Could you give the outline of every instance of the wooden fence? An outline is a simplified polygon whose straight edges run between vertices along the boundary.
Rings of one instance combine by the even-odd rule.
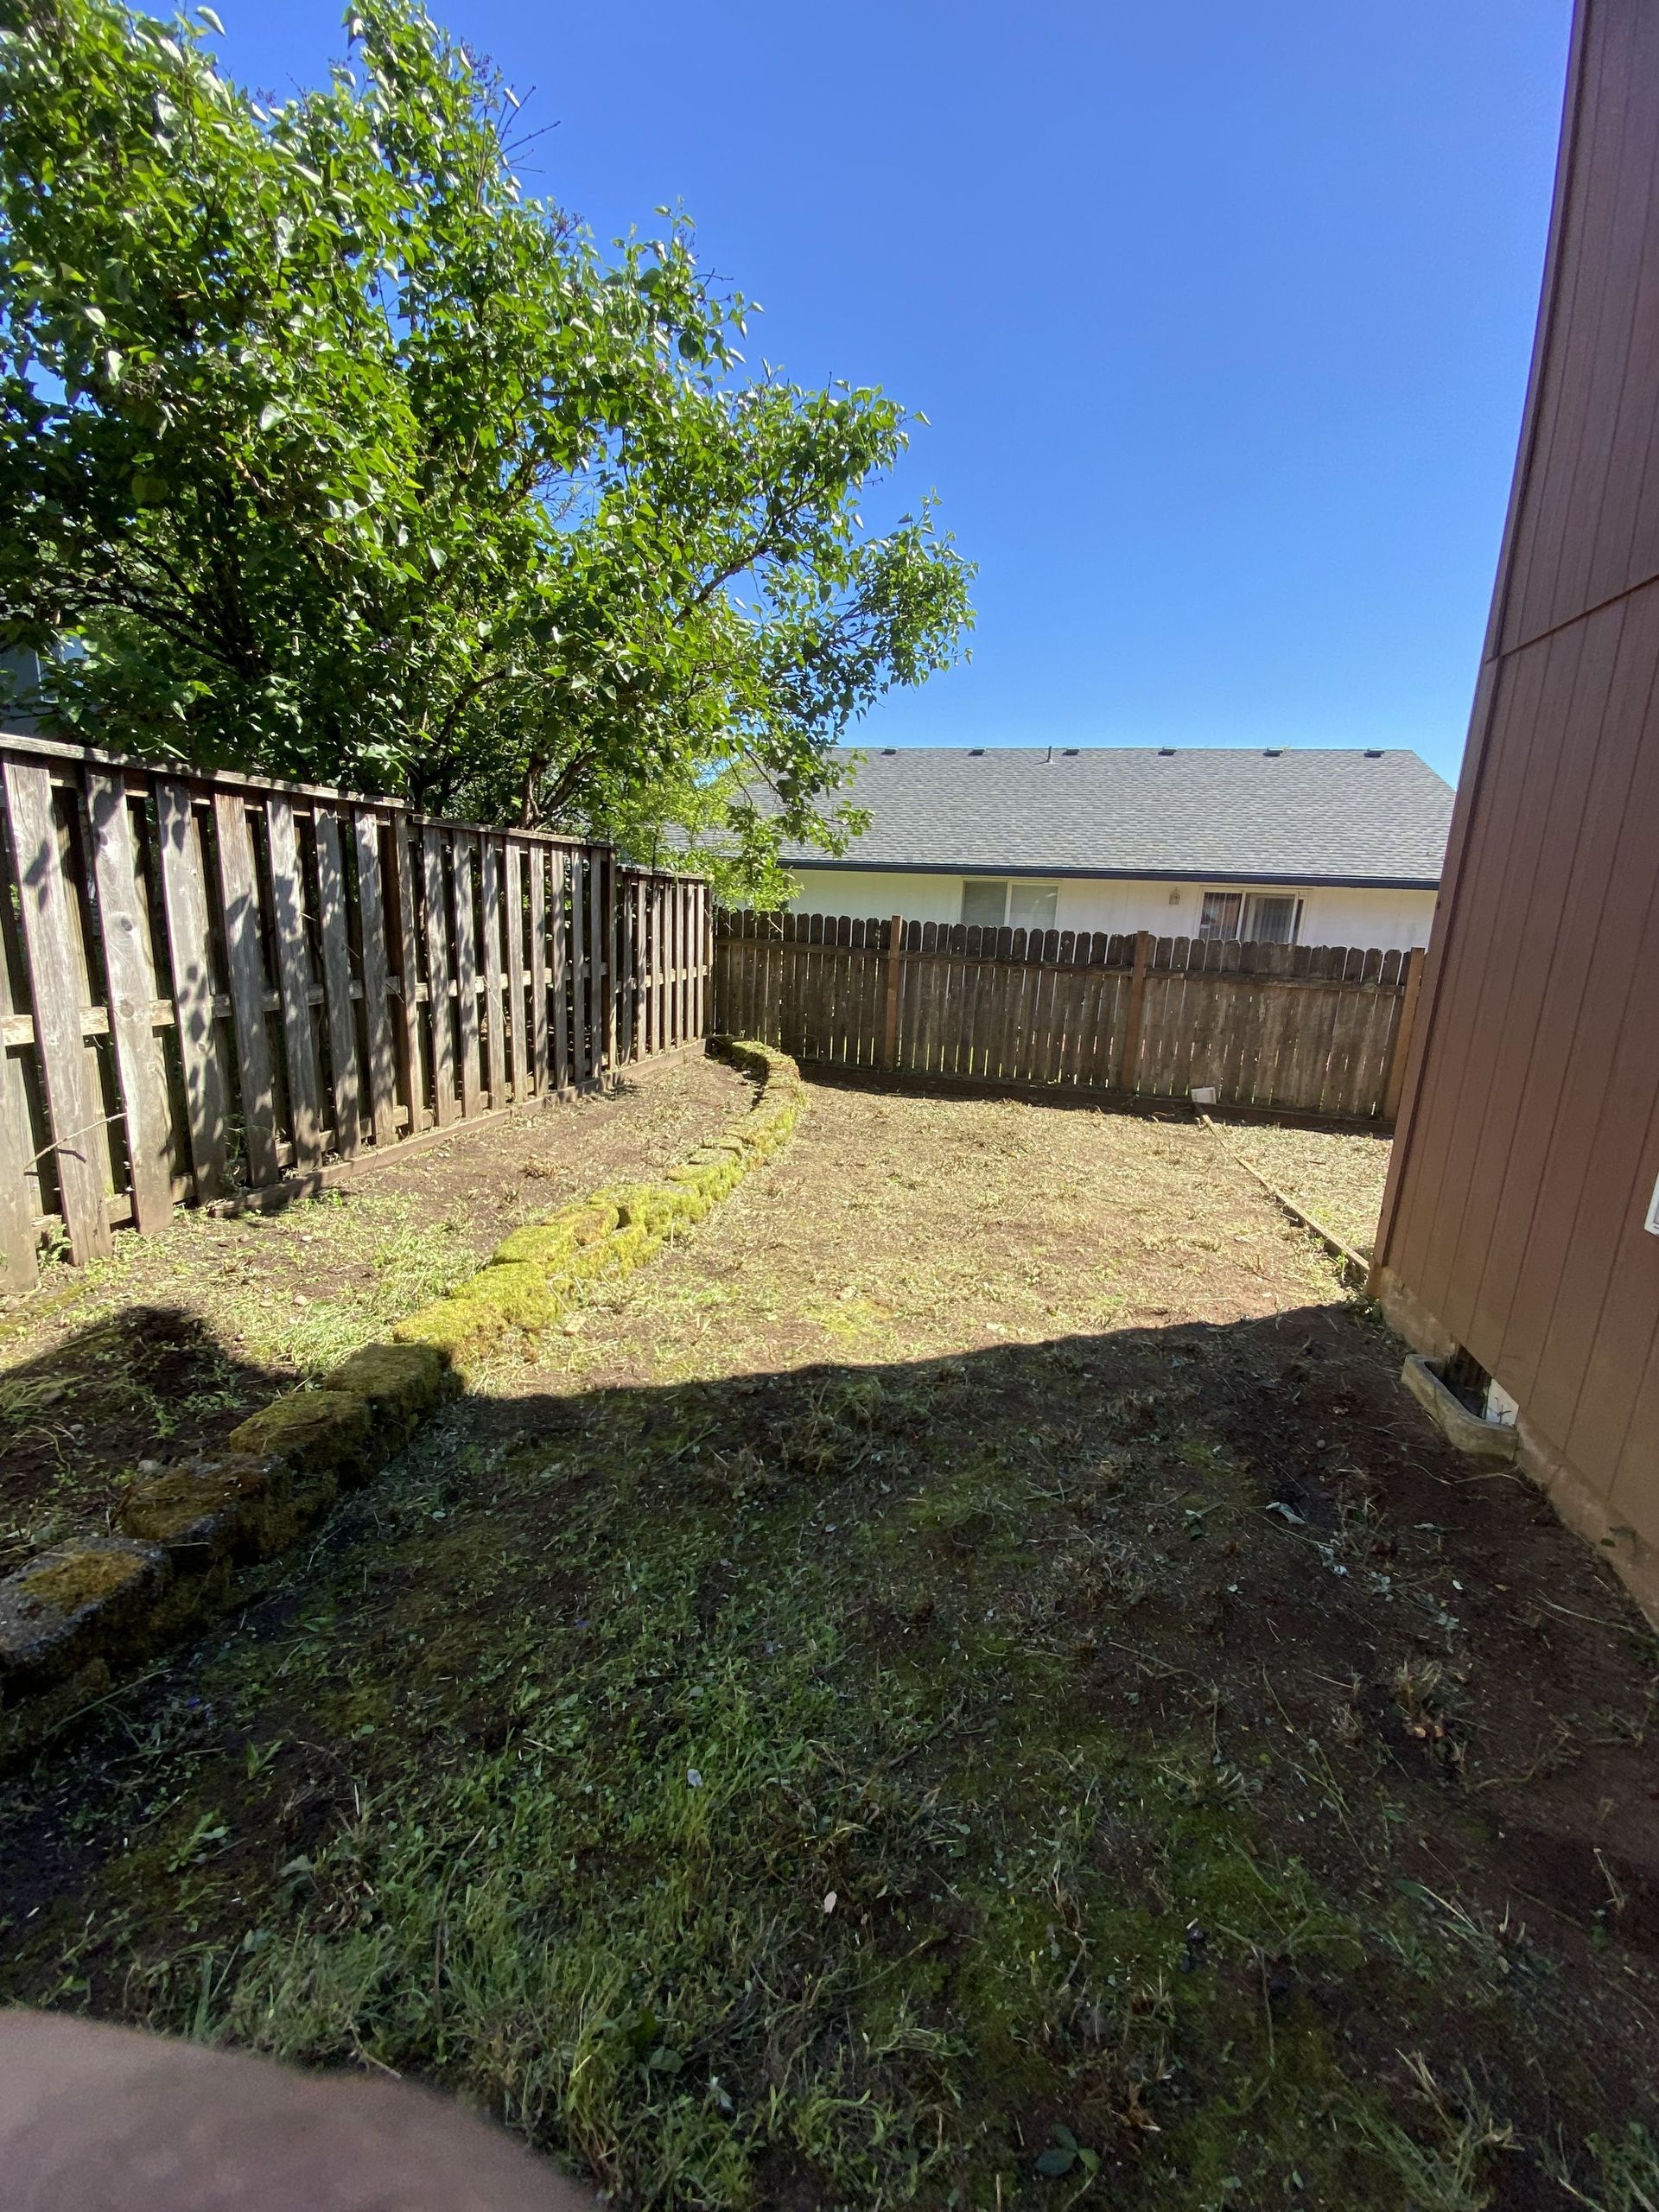
[[[1186,1098],[1193,1088],[1213,1086],[1222,1106],[1274,1109],[1370,1123],[1392,1123],[1421,969],[1422,953],[1052,931],[1047,933],[839,917],[721,912],[715,918],[714,991],[719,1027],[769,1041],[804,1060],[961,1081],[1003,1083],[1109,1097]]]
[[[423,818],[397,803],[245,777],[165,771],[34,737],[0,736],[6,836],[0,874],[0,1277],[11,1288],[32,1284],[41,1233],[58,1222],[77,1262],[109,1251],[114,1224],[153,1231],[179,1204],[302,1185],[330,1159],[346,1162],[537,1100],[571,1095],[704,1035],[710,914],[704,881],[623,867],[610,847]]]

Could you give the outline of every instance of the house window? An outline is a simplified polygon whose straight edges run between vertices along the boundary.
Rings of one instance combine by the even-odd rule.
[[[1245,941],[1289,945],[1297,942],[1303,902],[1294,894],[1246,893],[1212,891],[1204,893],[1198,933],[1201,940]]]
[[[961,913],[962,923],[972,926],[1046,931],[1055,928],[1058,886],[1020,880],[969,878],[963,880]]]
[[[963,880],[961,918],[963,925],[997,928],[1005,925],[1008,886],[1005,880],[969,878]]]
[[[1243,903],[1242,894],[1211,891],[1204,893],[1198,933],[1202,941],[1218,939],[1235,942],[1239,937]]]

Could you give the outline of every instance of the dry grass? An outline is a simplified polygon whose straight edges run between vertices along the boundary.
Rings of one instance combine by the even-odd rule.
[[[1263,1175],[1324,1222],[1344,1242],[1368,1258],[1372,1251],[1392,1146],[1389,1135],[1262,1124],[1224,1123],[1227,1142]]]

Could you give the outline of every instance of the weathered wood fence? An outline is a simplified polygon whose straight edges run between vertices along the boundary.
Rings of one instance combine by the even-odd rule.
[[[719,1027],[773,1043],[801,1059],[938,1078],[1014,1084],[1108,1097],[1185,1098],[1193,1088],[1214,1086],[1219,1104],[1295,1111],[1371,1123],[1393,1122],[1423,957],[1420,952],[1034,931],[838,917],[721,912],[715,918],[714,992]]]
[[[627,868],[608,846],[423,818],[397,802],[240,776],[175,772],[37,738],[0,736],[6,836],[0,878],[0,1278],[11,1288],[33,1282],[38,1243],[55,1221],[77,1261],[108,1251],[116,1224],[153,1231],[177,1205],[302,1185],[323,1168],[538,1100],[574,1094],[704,1035],[709,954],[709,887],[701,880]]]

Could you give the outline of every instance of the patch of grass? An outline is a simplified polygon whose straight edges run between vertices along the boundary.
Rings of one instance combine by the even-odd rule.
[[[1226,1140],[1232,1148],[1285,1193],[1305,1206],[1353,1249],[1369,1257],[1373,1249],[1392,1147],[1390,1135],[1364,1132],[1321,1130],[1258,1122],[1226,1122]]]
[[[462,2091],[632,2206],[1039,2208],[1093,2200],[1155,2212],[1274,2205],[1471,2212],[1507,2176],[1541,2169],[1559,2114],[1573,2115],[1560,2171],[1608,2212],[1643,2212],[1632,2110],[1650,2124],[1650,1986],[1625,1918],[1579,1931],[1580,1860],[1567,1858],[1544,1904],[1510,1907],[1510,1833],[1599,1804],[1594,1840],[1633,1899],[1615,1791],[1641,1800],[1643,1724],[1583,1730],[1567,1803],[1515,1796],[1517,1691],[1562,1702],[1564,1641],[1525,1664],[1512,1608],[1472,1603],[1471,1534],[1509,1509],[1504,1493],[1468,1491],[1408,1427],[1382,1342],[1278,1210],[1245,1196],[1218,1222],[1205,1133],[1100,1116],[819,1095],[797,1141],[683,1247],[584,1306],[581,1330],[439,1418],[219,1648],[87,1744],[82,1776],[37,1777],[0,1815],[0,1858],[29,1874],[3,1947],[0,1995],[79,2005],[315,2063],[385,2066]],[[1569,1677],[1580,1710],[1637,1714],[1646,1661],[1613,1636]],[[1522,1500],[1509,1529],[1581,1612],[1601,1611]],[[838,1365],[820,1317],[857,1299],[876,1312]],[[1142,1319],[1102,1337],[1089,1319],[1111,1297]],[[1449,1714],[1466,1762],[1429,1739]]]

